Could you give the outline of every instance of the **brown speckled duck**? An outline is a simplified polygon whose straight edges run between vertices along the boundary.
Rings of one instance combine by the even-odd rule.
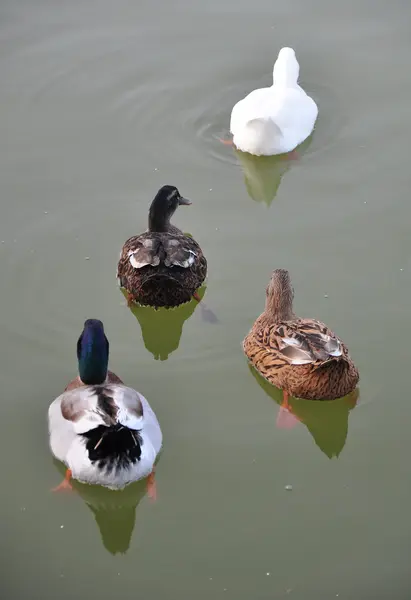
[[[313,319],[297,317],[293,311],[293,301],[294,293],[288,271],[278,268],[273,273],[266,290],[266,299],[265,310],[255,322],[251,330],[243,342],[243,349],[250,362],[264,378],[277,387],[283,390],[283,407],[288,409],[288,395],[311,400],[329,400],[343,397],[355,389],[359,379],[359,373],[351,359],[345,344],[323,323]]]
[[[183,198],[175,186],[165,185],[159,190],[152,203],[149,210],[148,230],[144,233],[132,237],[126,241],[122,249],[117,270],[118,284],[127,291],[128,305],[133,302],[157,308],[161,307],[170,308],[178,306],[189,301],[194,297],[197,301],[201,301],[196,292],[204,281],[207,273],[207,262],[198,243],[190,236],[186,235],[178,228],[170,224],[170,219],[179,205],[190,205],[191,201]]]

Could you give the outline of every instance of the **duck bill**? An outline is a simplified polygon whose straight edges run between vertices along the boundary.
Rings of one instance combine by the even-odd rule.
[[[185,205],[187,206],[192,204],[192,202],[188,199],[180,196],[179,201],[179,205]]]

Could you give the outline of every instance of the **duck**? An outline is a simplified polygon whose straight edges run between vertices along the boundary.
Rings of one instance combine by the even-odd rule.
[[[288,402],[289,396],[310,400],[331,400],[343,397],[354,391],[359,381],[359,373],[350,356],[347,347],[337,335],[322,322],[311,318],[303,318],[296,316],[293,310],[294,291],[289,272],[284,269],[275,269],[266,290],[265,310],[257,319],[243,342],[243,349],[248,360],[264,379],[283,391],[283,399],[282,408],[292,413]]]
[[[318,108],[314,100],[298,84],[299,66],[294,49],[285,47],[280,50],[273,69],[273,84],[269,87],[257,89],[235,104],[231,112],[230,131],[233,137],[232,142],[237,149],[257,156],[282,154],[291,152],[307,138],[312,133],[318,114]]]
[[[51,403],[48,412],[49,443],[52,454],[67,467],[64,480],[54,491],[72,489],[71,479],[84,483],[98,485],[114,490],[119,490],[131,483],[146,478],[148,495],[154,499],[156,495],[154,465],[162,446],[162,433],[156,416],[145,397],[140,393],[124,384],[116,374],[108,370],[109,344],[102,321],[96,319],[87,319],[77,343],[78,376],[69,383],[62,394]]]
[[[150,206],[147,231],[139,235],[129,238],[122,247],[117,269],[117,279],[119,284],[127,293],[127,302],[130,307],[134,303],[156,307],[172,308],[188,302],[193,298],[199,302],[201,300],[197,292],[207,276],[207,262],[199,245],[193,238],[170,223],[171,218],[178,206],[190,205],[191,201],[183,197],[175,186],[165,185],[159,189]]]

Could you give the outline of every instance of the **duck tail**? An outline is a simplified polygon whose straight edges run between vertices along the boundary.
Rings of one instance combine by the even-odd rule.
[[[248,120],[243,130],[234,136],[234,144],[241,150],[255,154],[272,154],[271,149],[277,147],[281,147],[282,141],[282,133],[280,129],[272,119],[264,117],[257,117]]]
[[[275,137],[282,138],[282,133],[280,129],[276,123],[270,118],[264,117],[257,117],[251,119],[247,122],[246,126],[250,131],[254,131],[257,136],[268,135],[272,138]]]
[[[119,423],[110,426],[102,425],[80,435],[86,439],[86,448],[91,462],[98,461],[104,461],[108,459],[119,459],[123,458],[132,462],[138,461],[141,456],[141,452],[142,438],[139,430],[132,429]]]

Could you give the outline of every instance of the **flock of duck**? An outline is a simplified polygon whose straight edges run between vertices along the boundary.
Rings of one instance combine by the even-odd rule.
[[[149,496],[155,497],[154,471],[156,459],[162,447],[162,433],[156,415],[143,395],[124,384],[116,374],[108,370],[109,346],[101,320],[88,319],[77,343],[78,375],[52,403],[48,412],[50,447],[55,457],[67,466],[65,479],[56,489],[69,489],[71,477],[84,483],[101,485],[111,489],[121,489],[132,482],[146,478]],[[265,380],[283,391],[282,409],[287,412],[289,396],[312,400],[331,400],[345,396],[356,388],[360,376],[344,343],[326,324],[314,319],[297,317],[293,310],[294,293],[288,271],[276,268],[266,288],[265,309],[243,341],[243,349],[250,363]],[[123,246],[117,268],[118,285],[126,292],[128,306],[135,304],[169,309],[194,300],[203,304],[198,292],[207,275],[207,261],[199,245],[193,238],[169,222],[177,207],[192,204],[173,186],[165,185],[158,192],[150,206],[147,231],[127,240]],[[232,109],[230,128],[233,138],[232,143],[241,151],[256,155],[274,155],[292,151],[311,134],[318,114],[317,105],[298,84],[299,66],[292,48],[282,48],[274,66],[272,87],[254,90]]]

